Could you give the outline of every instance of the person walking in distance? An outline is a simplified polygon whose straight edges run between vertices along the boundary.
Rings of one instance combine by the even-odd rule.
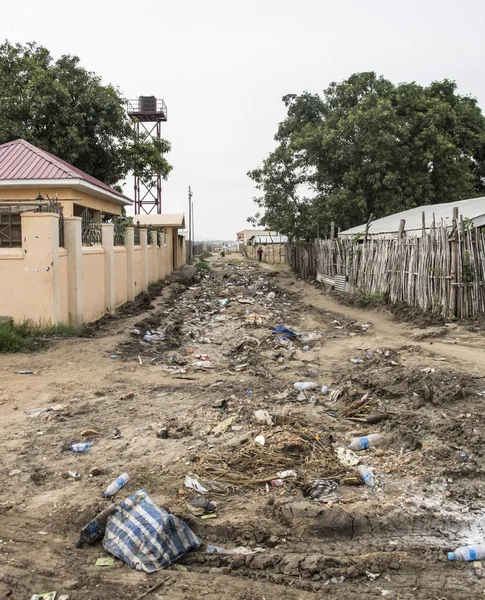
[[[263,251],[262,247],[260,246],[257,251],[259,263],[260,262],[262,261]]]

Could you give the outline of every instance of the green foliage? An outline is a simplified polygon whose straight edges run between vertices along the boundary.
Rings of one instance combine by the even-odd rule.
[[[343,229],[365,223],[371,213],[378,218],[417,206],[464,199],[482,194],[485,189],[485,120],[475,99],[456,94],[456,83],[446,80],[423,87],[413,83],[395,84],[373,73],[357,73],[341,83],[332,83],[321,96],[314,94],[288,95],[282,98],[288,113],[274,137],[279,144],[259,168],[248,173],[261,194],[255,201],[264,214],[259,213],[251,220],[293,238],[309,240],[329,233],[331,220]]]
[[[197,262],[195,265],[195,269],[199,271],[206,271],[210,270],[210,266],[207,262],[202,260],[202,261]]]
[[[26,320],[12,326],[10,322],[0,322],[0,353],[25,352],[32,351],[40,347],[42,340],[53,337],[62,337],[83,336],[87,334],[85,328],[81,326],[66,324],[36,324],[30,320]]]
[[[0,48],[0,143],[22,138],[45,150],[54,154],[108,184],[113,185],[122,180],[130,170],[143,175],[147,173],[159,173],[166,179],[171,169],[163,155],[170,150],[170,144],[164,140],[151,141],[143,138],[135,139],[132,124],[126,113],[125,100],[117,89],[111,85],[102,85],[100,77],[80,66],[78,57],[65,55],[55,61],[47,49],[34,43],[12,45],[7,41]]]
[[[211,252],[207,251],[202,251],[197,257],[202,260],[206,260],[205,259],[210,257],[214,255]]]

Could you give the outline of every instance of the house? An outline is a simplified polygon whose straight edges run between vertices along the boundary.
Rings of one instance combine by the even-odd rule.
[[[269,235],[262,234],[264,235],[254,235],[248,240],[248,244],[254,246],[258,245],[279,244],[284,244],[288,242],[288,237],[284,235],[272,234],[274,235],[268,234]]]
[[[0,205],[7,203],[18,202],[19,204],[36,203],[56,198],[63,208],[64,217],[81,216],[87,208],[91,216],[97,221],[101,212],[105,215],[121,215],[123,207],[133,204],[128,197],[102,182],[61,159],[21,139],[17,139],[0,145]]]
[[[257,229],[254,228],[250,229],[246,229],[241,231],[237,233],[237,240],[239,243],[246,244],[249,242],[250,238],[256,235],[265,235],[276,234],[276,232],[269,231],[264,229]]]
[[[173,258],[173,269],[176,269],[185,264],[186,251],[185,244],[185,236],[181,233],[185,228],[185,218],[183,214],[145,214],[134,216],[134,224],[141,227],[145,227],[161,231],[164,237],[165,243],[167,238],[167,232],[172,232],[171,236],[173,248],[172,252]]]
[[[433,222],[438,226],[441,222],[451,228],[454,207],[458,208],[459,215],[473,223],[477,227],[485,226],[485,196],[464,200],[432,205],[420,206],[372,221],[368,230],[368,238],[393,239],[401,233],[409,237],[421,237],[423,230],[429,232]],[[365,235],[366,223],[338,233],[340,238],[352,238]]]
[[[118,218],[132,202],[128,197],[70,164],[21,139],[0,146],[0,314],[19,322],[25,319],[46,324],[91,322],[128,301],[133,301],[137,295],[185,263],[184,240],[178,231],[185,226],[183,215],[153,215],[160,218],[156,227],[150,227],[150,216],[140,216],[134,228]]]

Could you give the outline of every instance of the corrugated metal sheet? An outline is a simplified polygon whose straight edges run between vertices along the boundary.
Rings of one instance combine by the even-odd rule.
[[[466,218],[473,220],[477,220],[485,215],[485,197],[475,198],[441,204],[422,206],[397,213],[377,220],[372,223],[369,229],[369,234],[373,235],[391,233],[395,233],[399,232],[400,220],[405,219],[405,231],[419,231],[422,227],[422,214],[424,210],[426,227],[430,227],[434,213],[436,222],[438,225],[443,218],[444,224],[451,223],[452,219],[453,208],[458,206],[459,214]],[[365,233],[365,224],[340,232],[339,236],[352,236],[360,233]],[[483,224],[476,222],[477,226]]]
[[[20,139],[0,145],[0,181],[19,180],[38,180],[80,179],[91,184],[124,198],[127,198],[109,186],[65,161],[45,151],[38,148],[22,139]]]
[[[281,235],[271,235],[273,236],[265,235],[267,236],[261,235],[255,235],[250,238],[250,240],[257,244],[277,244],[286,243],[288,240],[287,236]]]

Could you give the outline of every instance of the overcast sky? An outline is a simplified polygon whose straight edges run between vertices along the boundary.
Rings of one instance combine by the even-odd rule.
[[[169,159],[174,169],[163,191],[163,212],[187,212],[187,187],[193,186],[196,221],[196,239],[217,238],[235,239],[236,232],[247,227],[246,218],[255,212],[253,183],[245,176],[248,170],[257,167],[274,146],[273,136],[285,113],[280,98],[287,93],[320,92],[332,81],[341,81],[355,72],[373,70],[395,82],[414,81],[423,84],[446,78],[457,80],[460,93],[474,95],[485,108],[484,0],[407,0],[403,3],[390,0],[248,0],[239,3],[229,0],[84,0],[78,3],[57,0],[1,2],[0,38],[16,42],[35,41],[47,47],[55,58],[66,53],[78,55],[83,66],[103,77],[103,81],[117,86],[125,96],[154,95],[167,101],[168,119],[162,134],[173,144]],[[125,190],[132,197],[131,186]]]

